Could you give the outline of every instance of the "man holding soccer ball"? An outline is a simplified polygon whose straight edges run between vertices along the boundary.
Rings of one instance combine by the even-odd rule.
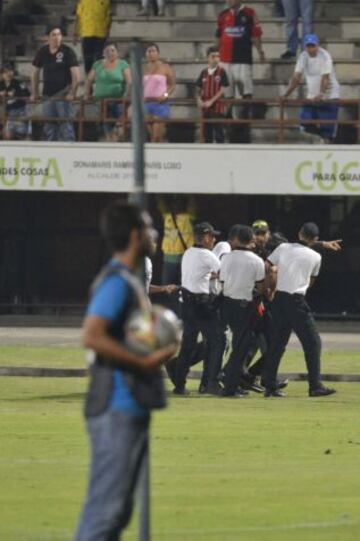
[[[145,355],[136,354],[126,346],[126,325],[134,310],[142,309],[147,302],[147,295],[134,273],[141,259],[151,253],[152,234],[152,223],[150,217],[135,206],[115,201],[103,213],[101,225],[103,235],[112,253],[112,257],[93,284],[92,295],[83,326],[83,342],[85,347],[94,351],[95,360],[90,369],[90,384],[85,407],[85,414],[91,445],[91,469],[87,496],[75,540],[80,541],[111,541],[119,538],[131,518],[134,491],[146,446],[151,409],[162,406],[160,366],[175,353],[176,345],[171,344]]]

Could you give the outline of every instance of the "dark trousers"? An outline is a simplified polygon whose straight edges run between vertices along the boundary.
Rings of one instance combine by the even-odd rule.
[[[222,124],[217,123],[211,124],[213,123],[204,123],[204,137],[205,143],[212,143],[215,141],[216,143],[223,144],[225,141],[224,128]],[[211,118],[218,119],[223,117],[215,114],[209,115],[204,114],[204,118],[209,119]]]
[[[239,300],[234,300],[224,296],[222,306],[222,315],[223,323],[229,326],[232,333],[232,351],[228,362],[224,370],[225,374],[225,391],[229,394],[235,393],[239,385],[241,376],[247,375],[246,359],[251,337],[250,320],[252,312],[252,306],[250,302]]]
[[[92,67],[95,62],[103,56],[103,51],[106,40],[106,38],[90,37],[83,37],[82,40],[82,48],[84,64],[86,74],[88,74]]]
[[[290,337],[292,329],[296,334],[304,351],[310,389],[315,389],[319,387],[320,383],[320,367],[321,341],[312,312],[303,295],[293,295],[283,292],[277,292],[272,305],[272,309],[273,323],[272,328],[273,332],[268,352],[266,356],[264,374],[265,385],[268,390],[276,390],[276,380],[278,368],[283,354]]]
[[[254,379],[262,374],[264,369],[266,352],[268,351],[271,338],[272,324],[272,318],[270,304],[267,303],[265,312],[263,316],[254,316],[258,319],[254,321],[250,346],[248,352],[246,362],[250,376]],[[259,349],[261,353],[261,356],[255,363],[251,364]]]
[[[190,367],[194,362],[194,351],[197,351],[197,342],[199,333],[201,333],[205,346],[204,357],[204,369],[202,381],[205,386],[216,383],[221,366],[222,354],[220,329],[218,312],[215,306],[209,300],[203,299],[199,296],[193,295],[183,292],[183,333],[180,351],[177,361],[176,372],[176,387],[183,388],[186,383],[186,378]]]

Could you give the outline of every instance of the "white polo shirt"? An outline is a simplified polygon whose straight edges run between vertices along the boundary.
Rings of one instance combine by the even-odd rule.
[[[250,250],[239,250],[237,249],[224,256],[221,262],[220,277],[220,281],[224,282],[223,291],[224,296],[232,299],[252,301],[253,297],[253,290],[256,282],[260,282],[264,280],[265,276],[265,265],[263,260]]]
[[[305,245],[297,243],[283,243],[274,250],[267,259],[274,265],[277,266],[277,290],[292,294],[296,293],[305,295],[310,283],[311,277],[316,277],[319,273],[321,265],[321,255]]]
[[[182,278],[181,283],[182,287],[193,293],[200,294],[210,294],[210,285],[211,273],[220,271],[220,261],[213,252],[205,248],[197,247],[191,247],[186,250],[182,258],[181,269]]]
[[[307,98],[311,99],[320,94],[321,90],[321,80],[323,75],[330,75],[330,80],[325,95],[325,99],[339,99],[340,87],[336,77],[331,55],[324,48],[319,48],[316,57],[311,57],[306,50],[301,53],[298,58],[295,69],[295,72],[304,74],[307,85]]]
[[[217,256],[219,260],[221,260],[223,256],[231,252],[231,247],[228,241],[221,241],[217,243],[213,249],[213,253]]]

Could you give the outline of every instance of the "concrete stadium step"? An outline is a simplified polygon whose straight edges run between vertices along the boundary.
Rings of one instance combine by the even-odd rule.
[[[172,59],[181,60],[195,60],[206,59],[206,49],[215,44],[213,39],[191,38],[161,38],[156,40],[160,48],[161,55],[164,60]],[[348,59],[360,59],[360,38],[351,41],[342,39],[336,39],[332,40],[329,39],[322,42],[322,46],[335,58]],[[263,39],[264,48],[267,58],[275,60],[279,60],[280,55],[286,50],[286,43],[284,39]],[[113,38],[118,44],[120,52],[123,56],[127,53],[131,42],[129,39],[120,37]],[[71,38],[65,38],[64,43],[74,48],[79,58],[82,56],[81,45],[79,42],[75,46]],[[37,40],[35,48],[29,45],[27,51],[28,55],[35,53],[35,49],[43,45],[44,39],[42,38]],[[254,51],[254,57],[256,57],[256,51]],[[144,47],[147,45],[145,41]]]
[[[174,17],[179,17],[216,18],[219,13],[228,6],[225,2],[214,0],[178,0],[165,2],[165,9],[166,15]],[[338,17],[340,13],[342,17],[346,17],[355,16],[360,17],[360,7],[358,2],[353,0],[337,0],[329,2],[329,0],[318,0],[315,4],[315,18],[326,17]],[[118,0],[114,5],[113,11],[115,15],[123,19],[135,16],[139,9],[140,2]],[[252,0],[249,4],[257,13],[260,19],[274,16],[274,0]]]
[[[215,34],[215,21],[211,19],[198,20],[189,18],[153,17],[143,19],[139,17],[135,17],[124,21],[118,18],[114,18],[111,30],[111,36],[134,37],[140,37],[143,39],[149,39],[171,37],[189,37],[196,36],[211,39]],[[314,29],[319,35],[321,39],[336,38],[346,38],[350,40],[358,38],[360,18],[351,17],[353,18],[340,17],[336,19],[322,18],[314,21]],[[279,18],[267,19],[263,18],[262,23],[265,38],[284,38],[284,20]],[[72,32],[74,22],[70,19],[69,32]],[[151,24],[153,21],[157,25]]]

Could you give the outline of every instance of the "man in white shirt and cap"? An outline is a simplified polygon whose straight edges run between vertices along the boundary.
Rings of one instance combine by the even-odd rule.
[[[321,264],[321,255],[309,247],[319,236],[319,229],[315,223],[307,222],[301,228],[299,232],[299,243],[284,243],[279,246],[269,256],[266,264],[269,270],[273,267],[277,268],[276,291],[272,305],[273,327],[273,332],[268,352],[266,354],[264,371],[265,397],[280,397],[285,396],[277,387],[276,379],[279,365],[292,331],[298,336],[303,349],[308,373],[309,397],[321,397],[331,395],[337,391],[325,387],[321,382],[320,367],[321,341],[312,312],[306,301],[305,296],[308,289],[314,282],[319,273]]]
[[[329,52],[319,46],[319,37],[315,34],[307,34],[304,38],[304,50],[299,56],[296,65],[294,74],[286,91],[282,98],[285,99],[299,86],[303,75],[305,76],[307,88],[307,98],[312,102],[304,105],[301,111],[300,119],[305,121],[316,120],[331,120],[336,121],[338,114],[338,103],[340,88],[336,76],[332,58]],[[307,124],[303,125],[302,129],[307,132],[320,135],[326,142],[332,142],[336,135],[337,128],[336,123],[332,124]]]
[[[206,355],[204,361],[204,372],[202,380],[205,392],[212,394],[217,394],[220,387],[217,378],[221,365],[221,345],[220,326],[218,312],[214,297],[210,294],[211,288],[211,281],[217,278],[220,267],[220,261],[212,251],[216,237],[221,233],[215,230],[209,222],[202,222],[194,226],[195,245],[185,251],[182,259],[181,270],[181,282],[183,302],[183,319],[184,325],[181,349],[176,363],[175,394],[183,395],[188,394],[186,387],[186,379],[192,360],[192,353],[197,343],[198,336],[200,332],[206,345]]]

